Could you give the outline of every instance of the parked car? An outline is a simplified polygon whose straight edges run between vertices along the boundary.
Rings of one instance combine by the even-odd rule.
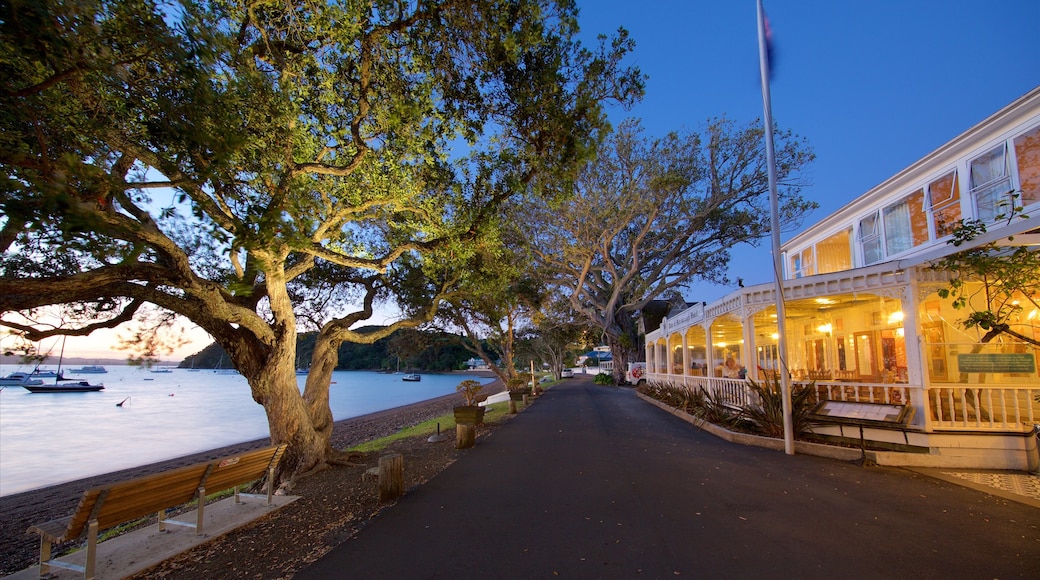
[[[570,369],[563,369],[561,373],[561,378],[573,378],[573,371]]]

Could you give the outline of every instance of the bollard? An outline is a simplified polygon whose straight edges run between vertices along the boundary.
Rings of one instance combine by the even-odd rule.
[[[399,452],[380,456],[378,464],[378,481],[379,499],[380,503],[392,501],[403,495],[404,492],[403,457]]]

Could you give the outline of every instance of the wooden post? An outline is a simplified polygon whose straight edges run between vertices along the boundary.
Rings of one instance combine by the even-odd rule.
[[[513,414],[513,415],[517,414],[517,408],[516,401],[511,398],[510,397],[509,404],[509,414]]]
[[[530,404],[529,400],[529,396],[527,393],[523,394],[523,403],[526,409],[526,407]]]
[[[381,456],[378,463],[379,471],[378,479],[379,499],[380,503],[392,501],[403,495],[404,491],[404,469],[403,456],[399,453],[394,453]]]
[[[475,446],[476,424],[457,423],[456,428],[456,449],[466,449]]]

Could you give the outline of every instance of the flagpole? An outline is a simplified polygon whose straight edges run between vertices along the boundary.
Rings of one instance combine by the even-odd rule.
[[[773,136],[773,125],[771,109],[769,62],[766,25],[762,0],[757,0],[757,10],[760,68],[764,112],[763,117],[769,192],[771,213],[770,217],[778,334],[778,371],[781,388],[785,454],[794,455],[793,424],[791,409],[791,400],[790,384],[786,361],[787,355],[786,312],[783,292],[782,259],[780,252],[780,232],[776,169]]]

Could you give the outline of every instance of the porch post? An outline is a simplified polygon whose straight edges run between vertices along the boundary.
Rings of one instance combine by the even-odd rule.
[[[912,425],[922,426],[927,433],[932,431],[931,413],[928,404],[927,388],[930,381],[924,362],[923,350],[927,347],[924,342],[924,333],[921,327],[919,313],[921,300],[919,296],[919,288],[916,267],[910,274],[905,296],[901,298],[901,306],[903,313],[904,342],[906,346],[907,368],[910,401],[916,410]],[[907,334],[908,329],[912,335]]]

